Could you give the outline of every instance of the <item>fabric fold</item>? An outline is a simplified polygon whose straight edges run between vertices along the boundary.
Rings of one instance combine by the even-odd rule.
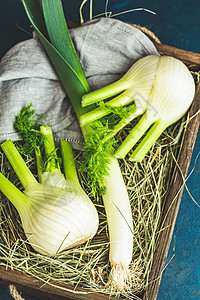
[[[7,52],[0,62],[0,143],[11,138],[14,142],[20,138],[13,128],[13,124],[15,117],[24,105],[32,103],[33,107],[37,113],[46,115],[46,123],[51,126],[56,140],[63,138],[69,141],[74,149],[83,149],[84,143],[80,128],[68,98],[57,75],[52,66],[42,46],[37,38],[34,36],[32,38],[16,45]],[[154,45],[148,37],[138,29],[121,21],[109,18],[103,18],[87,22],[81,26],[70,30],[70,34],[89,84],[92,91],[93,90],[113,82],[121,77],[136,60],[146,55],[153,54],[158,54]]]

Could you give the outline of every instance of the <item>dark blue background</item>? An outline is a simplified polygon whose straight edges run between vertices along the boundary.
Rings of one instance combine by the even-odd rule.
[[[181,204],[167,261],[170,262],[164,272],[158,296],[158,300],[195,300],[200,299],[200,227],[199,216],[200,210],[191,199],[186,190],[183,195]],[[112,11],[113,15],[126,10],[141,7],[154,11],[156,15],[143,11],[130,12],[115,17],[121,20],[132,23],[136,23],[149,28],[159,37],[162,42],[180,48],[200,53],[200,2],[188,0],[170,0],[166,1],[146,0],[135,1],[127,0],[110,0],[108,4],[108,11]],[[15,43],[29,38],[28,32],[30,23],[27,19],[20,0],[0,0],[0,35],[1,39],[0,48],[0,59]],[[200,203],[200,161],[198,157],[200,146],[200,132],[197,139],[189,171],[193,171],[187,182],[188,187],[195,200]],[[75,0],[71,1],[63,0],[64,7],[66,8],[66,17],[74,21],[79,21],[79,15],[78,10],[81,0]],[[106,0],[93,0],[93,16],[104,12]],[[6,289],[0,288],[0,300],[6,300],[11,299],[9,293]],[[84,10],[85,21],[88,19],[88,5],[85,5]],[[37,298],[23,295],[26,300],[35,300]],[[175,252],[172,251],[175,243]]]

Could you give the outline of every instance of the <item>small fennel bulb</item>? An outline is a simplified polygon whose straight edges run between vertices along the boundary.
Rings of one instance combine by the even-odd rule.
[[[48,161],[46,165],[46,169],[42,174],[40,183],[36,180],[11,140],[4,142],[1,146],[5,154],[9,160],[24,188],[24,193],[18,189],[0,172],[0,189],[5,196],[10,200],[17,210],[21,219],[23,228],[29,242],[36,251],[45,255],[54,255],[63,250],[83,243],[94,236],[98,228],[98,216],[96,208],[83,190],[79,182],[75,166],[72,150],[70,145],[66,140],[61,140],[61,150],[65,177],[61,172],[56,159],[55,148],[52,133],[50,127],[42,125],[40,130],[44,137],[44,146],[46,154],[53,149],[54,153],[52,157],[48,156]]]

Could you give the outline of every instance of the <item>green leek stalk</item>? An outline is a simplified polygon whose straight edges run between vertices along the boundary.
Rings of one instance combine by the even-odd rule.
[[[69,34],[63,12],[62,4],[60,0],[49,1],[47,0],[41,0],[42,8],[40,5],[40,1],[22,0],[27,14],[54,67],[68,95],[73,107],[82,130],[84,138],[87,140],[87,136],[94,133],[91,126],[80,124],[81,116],[92,108],[82,108],[81,101],[81,97],[89,91],[86,79],[77,62],[78,58],[76,54],[71,40]],[[108,218],[110,236],[110,253],[117,251],[119,253],[117,260],[110,255],[110,262],[112,267],[111,278],[110,282],[118,289],[123,289],[127,279],[128,267],[131,261],[132,256],[133,238],[133,234],[130,234],[132,227],[131,209],[125,185],[116,158],[110,153],[108,159],[107,169],[105,173],[109,181],[104,180],[104,184],[107,188],[107,193],[109,193],[109,200],[114,204],[116,200],[116,206],[108,204],[107,200],[104,202],[107,215],[109,214],[114,215],[114,213],[109,210],[120,206],[117,204],[121,201],[127,208],[117,215],[115,222]],[[124,188],[118,185],[110,187],[110,182],[117,182],[115,177],[119,175],[119,181],[123,182]],[[115,243],[111,238],[117,236],[117,241],[121,241],[121,245],[119,248],[119,243]],[[125,219],[127,224],[123,226],[124,232],[120,231],[121,224]],[[102,171],[101,167],[96,173],[96,176],[100,178]],[[91,156],[91,157],[100,155],[104,156],[107,154],[100,152]],[[99,157],[100,166],[102,166],[101,158]],[[112,231],[118,232],[118,235],[112,233]],[[113,161],[115,161],[115,168],[113,168]],[[115,246],[116,251],[112,251]],[[116,270],[116,265],[120,266]],[[103,183],[100,179],[100,185]],[[125,269],[127,272],[121,272]],[[118,169],[117,175],[115,170]],[[119,209],[123,208],[123,204]],[[122,258],[120,264],[120,257]]]
[[[45,255],[55,255],[63,250],[83,243],[94,236],[98,228],[98,215],[96,209],[91,201],[81,187],[78,179],[71,147],[67,141],[61,140],[61,148],[64,166],[65,177],[61,172],[55,153],[55,147],[51,130],[49,126],[42,126],[41,131],[45,136],[44,143],[45,153],[48,154],[48,161],[41,177],[41,182],[37,181],[29,169],[11,140],[4,142],[1,146],[3,150],[24,188],[24,193],[17,188],[0,172],[0,189],[16,208],[21,218],[23,228],[27,238],[32,247],[38,252]]]

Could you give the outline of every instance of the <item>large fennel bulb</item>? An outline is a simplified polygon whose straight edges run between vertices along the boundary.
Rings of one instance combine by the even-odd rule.
[[[124,127],[139,115],[143,114],[142,118],[130,132],[126,138],[114,153],[114,157],[123,159],[126,155],[135,145],[150,127],[150,130],[132,154],[129,160],[141,161],[144,157],[150,148],[165,129],[169,126],[177,121],[186,113],[190,106],[194,97],[195,91],[195,85],[194,80],[190,72],[183,62],[171,56],[149,55],[140,59],[135,63],[132,66],[122,78],[116,82],[93,92],[86,94],[82,97],[84,106],[91,104],[122,92],[116,97],[105,104],[106,110],[103,105],[81,116],[81,120],[84,124],[88,124],[110,112],[114,112],[113,107],[122,106],[135,102],[129,106],[129,110],[125,110],[125,115],[121,119],[113,128],[106,133],[102,141],[104,143],[119,132]]]
[[[148,99],[146,112],[145,113],[135,127],[132,129],[127,137],[114,154],[118,158],[124,158],[125,156],[145,133],[152,124],[152,126],[146,135],[131,155],[130,160],[141,161],[151,147],[166,128],[180,119],[188,110],[193,100],[195,92],[195,85],[193,77],[186,66],[178,59],[168,56],[160,56],[159,59],[151,92]]]
[[[29,242],[35,250],[42,254],[49,255],[54,255],[63,250],[80,244],[93,237],[97,231],[98,225],[98,215],[95,207],[80,185],[77,175],[71,147],[69,143],[64,140],[61,141],[61,147],[65,177],[61,172],[55,159],[55,154],[48,162],[46,168],[48,169],[42,174],[40,184],[32,174],[12,142],[9,140],[2,144],[2,148],[14,169],[24,188],[24,193],[19,190],[0,172],[0,189],[16,208],[21,218],[23,228]],[[45,152],[49,153],[49,149],[55,148],[50,128],[46,126],[42,126],[41,131],[45,137],[44,144]]]

